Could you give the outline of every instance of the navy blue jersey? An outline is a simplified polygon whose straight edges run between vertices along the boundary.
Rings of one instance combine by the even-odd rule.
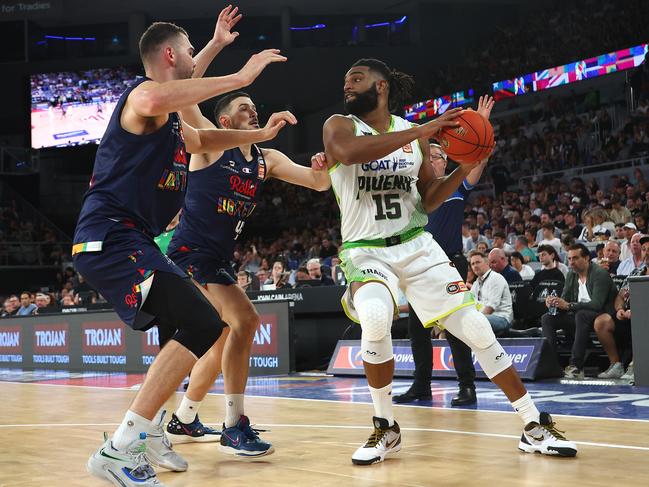
[[[215,162],[206,168],[189,172],[188,189],[179,224],[169,246],[169,255],[182,247],[228,261],[232,259],[235,241],[241,233],[246,220],[253,212],[261,195],[262,188],[266,175],[266,165],[262,152],[257,146],[252,145],[252,161],[247,161],[239,148],[229,149]]]
[[[462,224],[464,220],[464,213],[465,201],[473,187],[465,179],[458,189],[441,205],[429,216],[425,229],[432,234],[435,239],[447,255],[451,256],[457,253],[461,253],[463,249],[462,240]]]
[[[76,252],[101,250],[103,241],[110,229],[119,221],[152,237],[161,233],[181,208],[186,190],[188,165],[180,118],[177,113],[169,114],[167,122],[153,134],[137,135],[126,131],[120,124],[121,114],[127,98],[132,90],[148,78],[142,78],[126,90],[119,99],[97,152],[90,187],[85,196],[75,232],[74,240]]]

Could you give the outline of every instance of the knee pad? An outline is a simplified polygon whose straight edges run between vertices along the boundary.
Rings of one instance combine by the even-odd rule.
[[[379,283],[372,282],[362,286],[361,288],[357,290],[353,298],[354,306],[358,314],[362,329],[362,338],[371,341],[381,341],[386,335],[390,335],[394,307],[392,297],[387,287]]]
[[[394,307],[392,297],[387,287],[382,284],[373,282],[364,285],[355,292],[354,299],[354,306],[358,313],[362,328],[361,341],[362,356],[364,361],[373,364],[385,363],[393,358],[393,351],[390,331]]]
[[[385,335],[381,340],[375,341],[371,341],[364,338],[361,339],[361,349],[363,361],[375,365],[387,362],[394,358],[391,335]]]
[[[486,375],[491,379],[512,365],[511,359],[497,340],[489,323],[485,316],[472,307],[467,307],[457,311],[444,320],[443,325],[454,335],[470,346]]]
[[[512,365],[511,358],[505,351],[499,342],[496,339],[489,347],[479,350],[474,350],[475,355],[483,370],[489,379],[491,379]]]
[[[186,316],[183,326],[179,327],[173,338],[184,346],[198,358],[202,357],[208,351],[221,335],[224,325],[219,315],[210,303],[206,300],[204,305],[198,306],[198,302],[194,310]]]
[[[176,330],[172,338],[180,343],[198,358],[202,357],[220,337],[224,324],[215,308],[202,293],[191,281],[187,280],[187,286],[179,294],[183,296],[182,307],[168,314],[166,321],[167,326]]]
[[[474,351],[484,349],[490,346],[496,339],[490,323],[485,316],[473,307],[465,307],[453,313],[443,320],[442,325],[458,338],[471,347]]]
[[[148,287],[148,294],[142,305],[141,311],[147,315],[153,317],[159,328],[160,345],[164,346],[170,339],[176,340],[189,350],[198,358],[205,354],[216,341],[220,335],[224,325],[217,311],[193,282],[188,278],[184,278],[174,273],[156,271],[153,279]]]

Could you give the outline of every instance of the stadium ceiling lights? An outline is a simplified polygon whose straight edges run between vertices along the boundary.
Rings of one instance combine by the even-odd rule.
[[[402,17],[392,22],[388,21],[364,25],[365,28],[373,28],[393,25],[399,25],[404,23],[407,19],[407,14]],[[319,23],[311,26],[293,26],[289,27],[289,30],[294,31],[302,31],[324,29],[328,25]]]
[[[389,26],[392,24],[399,25],[404,23],[407,19],[407,15],[404,15],[403,17],[399,19],[392,22],[387,21],[385,22],[376,23],[372,24],[367,24],[363,27],[368,28],[382,27],[385,26]]]
[[[55,40],[76,41],[96,41],[96,37],[75,37],[61,36],[49,35],[45,35],[44,34],[43,39],[48,40]],[[43,42],[45,41],[40,41]]]
[[[293,26],[289,27],[289,30],[296,31],[317,30],[326,28],[326,24],[316,24],[312,26],[293,27]]]

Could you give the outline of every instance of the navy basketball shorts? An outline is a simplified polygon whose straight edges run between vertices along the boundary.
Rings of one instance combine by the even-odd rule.
[[[226,286],[236,284],[236,275],[232,263],[216,256],[210,255],[200,251],[190,249],[183,245],[170,252],[169,256],[175,264],[189,275],[201,285],[205,286],[209,283],[215,284],[226,285]]]
[[[160,251],[153,239],[136,229],[121,227],[109,232],[104,239],[101,251],[77,253],[74,257],[74,264],[76,269],[114,308],[119,317],[128,325],[135,329],[142,330],[152,326],[153,317],[145,313],[139,314],[143,299],[141,284],[158,271],[163,271],[188,280],[189,276]]]

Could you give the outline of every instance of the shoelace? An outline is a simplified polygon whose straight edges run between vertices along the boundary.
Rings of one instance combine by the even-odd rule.
[[[146,445],[143,441],[141,444],[127,452],[134,457],[135,468],[131,469],[131,474],[136,478],[147,478],[155,476],[155,472],[151,466],[146,456]]]
[[[551,436],[555,439],[566,441],[566,439],[564,435],[565,431],[559,430],[556,427],[554,422],[552,422],[548,425],[541,425],[539,426],[549,432]]]
[[[148,436],[162,437],[162,442],[165,447],[169,449],[173,448],[172,447],[171,443],[167,436],[161,423],[154,428],[154,433]]]
[[[259,433],[262,432],[267,432],[268,430],[261,429],[253,427],[252,425],[249,425],[243,429],[243,431],[247,438],[251,440],[255,440],[259,438]]]
[[[380,442],[386,434],[388,430],[383,430],[379,428],[374,428],[373,432],[368,439],[364,447],[374,447],[378,444],[380,443]]]

